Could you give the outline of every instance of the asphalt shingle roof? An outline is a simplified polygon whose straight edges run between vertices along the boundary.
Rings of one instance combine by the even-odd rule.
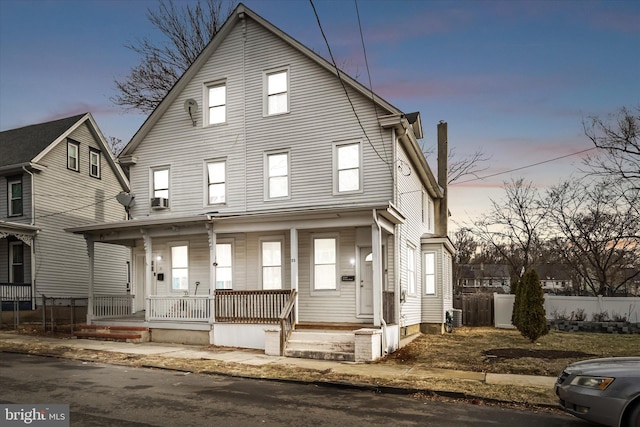
[[[24,127],[0,132],[0,167],[29,162],[34,158],[50,144],[86,114],[86,113],[74,116],[44,123],[31,125]]]

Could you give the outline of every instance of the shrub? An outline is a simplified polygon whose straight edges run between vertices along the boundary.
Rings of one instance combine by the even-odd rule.
[[[627,322],[627,318],[626,316],[621,314],[617,314],[616,312],[612,312],[612,321],[615,322]]]
[[[595,322],[606,322],[610,321],[609,315],[607,311],[597,313],[593,313],[592,317],[592,321]]]
[[[566,308],[561,311],[560,311],[556,308],[552,311],[551,315],[554,320],[562,321],[566,321],[571,319],[570,318],[566,313]],[[573,313],[572,311],[572,315],[573,317]]]
[[[584,309],[580,308],[581,309],[577,309],[575,313],[574,318],[577,321],[585,321],[587,317],[586,313]]]
[[[539,338],[548,333],[544,305],[544,292],[541,286],[539,278],[535,270],[529,269],[522,277],[517,286],[516,291],[512,320],[514,325],[524,337],[528,338],[531,342],[535,342]]]

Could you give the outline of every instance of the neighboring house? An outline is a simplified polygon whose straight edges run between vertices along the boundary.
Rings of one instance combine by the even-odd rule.
[[[436,180],[419,146],[422,130],[419,113],[405,114],[342,72],[339,79],[332,64],[240,4],[219,32],[129,142],[118,160],[129,169],[134,204],[129,209],[131,220],[71,228],[71,232],[86,235],[90,253],[94,241],[130,247],[133,261],[132,314],[152,330],[152,340],[175,340],[265,349],[269,354],[289,354],[295,333],[305,328],[350,329],[352,345],[356,329],[356,360],[372,359],[399,347],[402,336],[425,330],[441,331],[446,309],[452,309],[452,245],[447,236],[446,167],[447,148],[446,123],[438,125],[439,157],[443,160]],[[119,301],[93,298],[88,321],[114,325]],[[119,320],[121,325],[134,324],[134,317]]]
[[[533,267],[539,277],[543,290],[547,293],[560,293],[571,292],[573,289],[572,271],[567,265],[554,263],[545,263],[547,264],[536,265]]]
[[[487,264],[482,263],[478,264],[467,264],[462,266],[460,281],[462,293],[485,292],[489,292],[510,293],[510,272],[508,264]]]
[[[128,182],[108,147],[92,116],[88,113],[53,121],[0,132],[0,290],[5,301],[18,297],[30,308],[40,304],[40,297],[88,297],[89,262],[86,244],[82,237],[64,232],[64,228],[97,222],[122,220],[126,212],[114,198],[119,192],[128,191]],[[123,290],[127,282],[128,251],[111,245],[100,245],[96,248],[94,289],[98,292],[108,293]]]

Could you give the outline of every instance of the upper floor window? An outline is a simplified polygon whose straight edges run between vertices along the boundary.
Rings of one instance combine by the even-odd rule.
[[[75,171],[79,171],[79,143],[69,140],[67,143],[67,168]]]
[[[282,152],[278,153],[266,154],[266,170],[267,174],[266,179],[267,197],[268,199],[288,197],[289,195],[289,152]]]
[[[24,283],[24,246],[22,242],[15,241],[9,243],[9,263],[10,267],[9,276],[9,283]]]
[[[361,154],[360,143],[352,143],[348,144],[343,144],[335,145],[335,157],[334,162],[335,166],[334,185],[336,192],[340,193],[345,192],[353,192],[360,191],[362,187],[361,182]]]
[[[412,295],[415,295],[416,291],[416,273],[415,252],[415,248],[411,246],[407,246],[407,292]]]
[[[101,154],[98,150],[90,149],[90,176],[97,178],[100,178],[101,174]]]
[[[172,281],[172,290],[189,290],[188,281],[188,247],[186,246],[172,246],[171,249]]]
[[[207,192],[208,204],[220,204],[226,202],[226,163],[223,159],[222,161],[213,161],[207,162]]]
[[[8,207],[8,216],[18,216],[23,214],[23,203],[22,180],[9,180],[8,183],[8,192],[9,196]]]
[[[267,115],[271,115],[285,113],[289,111],[288,92],[289,81],[288,80],[288,70],[279,70],[277,71],[266,74],[266,107]]]
[[[282,289],[282,278],[283,252],[282,250],[283,242],[280,238],[279,240],[265,240],[261,241],[261,253],[262,275],[262,285],[263,289]]]
[[[208,86],[207,85],[208,111],[207,119],[209,124],[217,124],[226,122],[226,83],[216,83]]]
[[[424,254],[424,260],[425,282],[425,295],[436,295],[435,276],[435,253],[429,252]]]
[[[153,177],[153,198],[162,198],[169,199],[169,168],[160,168],[158,169],[154,169],[152,173]]]
[[[314,290],[333,290],[337,289],[337,239],[333,237],[313,238],[313,284]]]
[[[232,289],[232,264],[233,256],[232,243],[216,243],[216,284],[215,289]]]

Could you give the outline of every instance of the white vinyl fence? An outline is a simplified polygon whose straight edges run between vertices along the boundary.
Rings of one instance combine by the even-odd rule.
[[[586,320],[592,320],[592,315],[606,312],[610,318],[617,316],[626,317],[627,321],[632,323],[636,323],[640,322],[640,297],[595,297],[573,296],[559,296],[546,294],[544,304],[547,320],[553,319],[557,316],[564,316],[571,317],[572,312],[575,313],[579,310],[583,310],[586,316]],[[513,306],[515,295],[509,294],[494,294],[494,326],[497,328],[514,328],[511,321]]]

